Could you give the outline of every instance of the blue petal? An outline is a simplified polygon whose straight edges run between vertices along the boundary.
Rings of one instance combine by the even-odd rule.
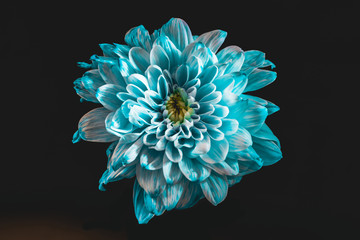
[[[272,165],[273,164],[279,161],[282,157],[282,153],[278,141],[261,139],[262,138],[253,137],[253,147],[254,149],[264,162],[264,166]]]
[[[222,124],[222,123],[221,119],[213,115],[201,115],[201,120],[209,129],[209,127],[213,128],[217,128],[221,126]]]
[[[150,53],[150,64],[159,66],[162,70],[166,69],[170,69],[170,60],[165,51],[161,46],[157,45],[155,45],[152,49]]]
[[[280,143],[279,139],[275,136],[271,130],[267,125],[265,122],[260,129],[254,133],[253,132],[253,136],[261,139],[274,141],[280,148]]]
[[[213,113],[211,114],[215,116],[216,116],[220,118],[222,118],[226,117],[229,113],[229,108],[225,106],[219,105],[215,104],[217,105],[214,105],[214,109],[215,109]]]
[[[144,198],[145,206],[149,211],[153,213],[157,216],[158,216],[164,213],[165,209],[165,207],[162,201],[162,196],[160,195],[156,197],[153,197],[151,196],[145,192],[144,194]]]
[[[128,84],[126,88],[126,89],[130,95],[131,95],[137,98],[141,97],[145,97],[144,91],[139,87],[136,85],[132,84]]]
[[[111,44],[103,43],[101,44],[99,44],[99,45],[103,52],[103,55],[106,57],[118,57],[118,55],[114,52],[116,48],[116,46]]]
[[[109,126],[108,126],[111,130],[120,134],[123,134],[131,132],[133,130],[133,126],[125,116],[124,116],[122,111],[121,108],[120,108],[113,112],[111,119],[109,116]]]
[[[203,68],[203,66],[201,61],[198,57],[194,56],[191,56],[186,62],[189,67],[189,79],[193,79],[197,77],[201,72]]]
[[[177,18],[172,18],[160,29],[161,33],[169,37],[170,39],[181,52],[186,46],[192,42],[193,42],[193,39],[191,31],[189,27],[185,21],[181,19]]]
[[[222,119],[222,126],[218,129],[226,135],[226,136],[234,134],[238,129],[239,128],[239,124],[237,120],[233,119]]]
[[[156,133],[146,133],[145,135],[144,133],[143,140],[144,144],[148,146],[151,146],[156,145],[156,144],[159,140],[156,135]]]
[[[165,153],[163,156],[163,174],[165,178],[167,184],[173,184],[177,183],[180,179],[182,175],[182,174],[178,166],[178,163],[171,162],[167,157]]]
[[[187,48],[185,48],[182,52],[181,57],[181,62],[187,62],[188,60],[193,54],[195,52],[199,49],[205,47],[205,45],[203,43],[199,42],[194,42],[185,47]]]
[[[234,118],[239,121],[239,125],[244,127],[251,133],[255,132],[260,129],[264,122],[268,114],[267,108],[258,104],[257,103],[253,101],[249,101],[248,108],[237,116]]]
[[[223,140],[219,141],[217,141],[211,140],[211,147],[209,151],[205,154],[201,155],[200,156],[202,160],[208,163],[218,163],[224,161],[228,153],[229,149],[229,145],[228,141],[224,138]]]
[[[79,131],[78,129],[79,136],[83,139],[87,141],[98,142],[110,142],[114,141],[118,139],[118,137],[108,132],[105,127],[105,120],[108,115],[110,111],[102,107],[100,108],[96,108],[90,111],[83,116],[80,120],[78,125]]]
[[[219,91],[216,91],[204,97],[199,101],[202,103],[208,103],[215,104],[221,101],[222,95],[223,94]]]
[[[111,111],[115,111],[121,106],[122,102],[122,101],[117,98],[117,93],[121,91],[122,89],[120,86],[112,84],[107,84],[102,86],[97,90],[96,97],[98,100],[103,106]]]
[[[212,104],[204,103],[206,104],[203,103],[199,104],[199,109],[195,112],[199,115],[210,115],[214,113],[215,109],[215,108]]]
[[[189,67],[185,64],[181,64],[176,71],[175,75],[175,79],[178,85],[178,86],[183,87],[185,83],[186,84],[189,79]]]
[[[237,160],[239,165],[239,172],[238,176],[243,176],[249,174],[258,170],[263,166],[263,161],[251,146],[246,149],[242,151],[236,152],[231,152],[228,154],[228,158],[231,159]]]
[[[161,98],[164,99],[168,96],[169,89],[168,84],[164,76],[162,75],[160,75],[158,79],[157,88],[157,90]]]
[[[166,210],[172,210],[177,204],[184,190],[184,188],[183,184],[174,184],[172,185],[167,185],[163,192],[161,196],[162,197],[162,201],[164,205]]]
[[[179,200],[176,206],[177,209],[184,209],[189,208],[193,206],[202,198],[203,198],[203,194],[201,189],[198,183],[188,181],[183,178],[182,182],[181,180],[181,184],[182,184],[184,189],[182,195]]]
[[[149,90],[145,92],[145,99],[150,106],[155,110],[160,110],[162,105],[163,105],[164,101],[157,92],[150,90]]]
[[[91,70],[90,70],[84,73],[83,77],[81,79],[83,86],[90,94],[95,95],[97,88],[105,84],[100,74],[99,70],[95,69]]]
[[[111,169],[116,170],[121,167],[125,165],[128,165],[134,162],[137,158],[140,152],[143,147],[143,143],[140,137],[138,140],[133,143],[124,143],[121,141],[119,141],[115,149],[114,150],[109,163],[108,164]]]
[[[140,186],[136,180],[135,180],[134,184],[133,193],[133,201],[135,213],[135,215],[138,220],[139,224],[145,224],[155,215],[149,211],[145,206],[144,199],[144,191]]]
[[[226,176],[233,175],[237,175],[239,172],[239,165],[237,160],[228,158],[224,161],[219,163],[211,164],[202,161],[203,164],[216,172],[221,175],[228,175]]]
[[[231,187],[236,184],[240,182],[242,180],[242,176],[237,176],[238,175],[234,176],[227,176],[227,179],[229,187]]]
[[[119,57],[122,58],[126,58],[127,60],[129,53],[129,52],[131,48],[127,45],[125,45],[114,43],[115,47],[115,49],[113,49],[114,53]]]
[[[78,78],[80,79],[75,80],[73,84],[74,84],[74,88],[76,92],[81,98],[81,100],[84,100],[93,102],[98,103],[98,101],[94,95],[92,94],[87,90],[85,88],[82,82],[82,78]]]
[[[147,110],[147,109],[138,105],[135,105],[131,107],[129,114],[129,120],[133,125],[138,127],[142,127],[144,124],[149,125],[151,124],[151,120],[152,116]]]
[[[194,140],[198,141],[202,141],[204,137],[202,133],[198,128],[194,127],[190,128],[191,135]]]
[[[128,59],[124,59],[120,58],[119,61],[119,69],[120,73],[124,79],[125,78],[126,78],[132,74],[137,73],[140,71],[135,67],[137,66],[132,65]]]
[[[149,90],[149,86],[148,81],[143,75],[135,73],[135,74],[130,75],[126,80],[127,84],[131,84],[135,85],[140,88],[140,89],[144,91]]]
[[[233,76],[234,82],[234,86],[232,90],[233,93],[239,96],[240,95],[241,95],[246,87],[248,82],[248,78],[247,75],[239,72],[237,72],[230,74]]]
[[[266,86],[270,84],[275,80],[277,76],[276,72],[271,71],[267,70],[257,69],[253,69],[255,70],[251,72],[248,77],[248,82],[244,92],[253,91],[257,90]]]
[[[210,174],[210,170],[198,161],[197,159],[193,158],[191,159],[186,157],[182,157],[184,158],[178,163],[181,171],[186,178],[191,181],[202,181],[206,179]]]
[[[181,53],[176,47],[170,40],[167,36],[160,36],[154,41],[153,48],[157,45],[162,47],[163,51],[164,50],[170,61],[171,70],[172,69],[177,68],[178,64],[179,66],[180,57]]]
[[[146,71],[145,74],[148,80],[148,82],[150,90],[157,91],[157,84],[159,76],[162,75],[162,71],[160,67],[156,65],[150,65]]]
[[[207,132],[209,134],[210,138],[216,141],[218,141],[223,140],[225,136],[223,132],[220,130],[216,128],[208,127]]]
[[[144,148],[141,154],[140,155],[140,163],[142,167],[148,170],[156,170],[161,168],[163,163],[163,156],[164,154],[165,153],[154,150],[155,149]]]
[[[175,147],[173,142],[168,142],[166,146],[165,153],[168,159],[173,162],[177,162],[181,161],[181,160],[183,156],[181,155],[183,155],[181,150]]]
[[[199,140],[196,140],[194,149],[192,150],[192,154],[194,154],[196,156],[205,154],[209,152],[211,148],[211,141],[209,135],[206,133],[205,133],[201,136],[203,136],[203,139]],[[200,133],[202,132],[198,130]],[[195,127],[194,129],[196,129]]]
[[[149,33],[144,27],[145,26],[141,25],[131,29],[126,33],[125,37],[125,41],[128,45],[133,46],[141,47],[146,50],[149,51],[150,51],[151,47],[151,41]]]
[[[196,38],[195,42],[201,42],[205,44],[212,52],[216,53],[221,46],[225,39],[227,35],[228,34],[224,31],[220,30],[215,30],[208,32],[201,35],[197,38]]]
[[[142,48],[138,47],[132,47],[129,53],[129,57],[131,64],[137,67],[140,71],[145,72],[148,67],[150,64],[150,56],[148,52]]]
[[[252,145],[252,141],[251,134],[244,128],[240,126],[239,126],[236,132],[233,134],[227,137],[229,144],[229,151],[232,152],[236,152],[244,150],[250,146]]]
[[[157,197],[164,189],[166,185],[166,183],[165,178],[164,178],[162,169],[154,170],[148,170],[144,168],[139,164],[137,164],[136,171],[136,177],[138,182],[143,189],[152,197]]]
[[[228,190],[228,185],[226,177],[213,172],[211,175],[202,182],[200,182],[200,186],[207,200],[211,203],[216,206],[226,198]]]
[[[217,55],[218,59],[220,63],[226,63],[226,68],[224,72],[224,74],[241,71],[240,70],[244,62],[245,56],[243,51],[240,47],[236,46],[228,46],[220,51]]]
[[[196,100],[201,101],[201,99],[202,99],[207,96],[211,94],[215,91],[216,87],[214,84],[210,83],[203,85],[197,90],[196,96]]]
[[[126,85],[123,77],[120,72],[119,63],[114,61],[99,61],[98,66],[99,72],[104,81],[109,84],[115,84],[120,86],[124,89]]]
[[[201,85],[206,85],[204,84],[210,83],[217,77],[218,73],[218,67],[215,65],[208,67],[202,71],[202,72],[199,76],[200,82],[201,80]]]
[[[221,91],[223,91],[228,88],[234,86],[235,82],[235,81],[232,75],[230,74],[225,74],[227,75],[223,75],[219,77],[218,77],[212,81],[212,85],[213,83],[216,87],[216,90]]]
[[[245,69],[250,67],[254,68],[261,67],[263,64],[265,60],[265,53],[262,52],[257,50],[250,50],[244,52],[245,56],[244,66],[243,68]]]
[[[280,108],[278,106],[271,102],[267,100],[263,99],[259,97],[244,94],[243,93],[241,97],[246,99],[250,99],[267,108],[268,112],[268,115],[272,114],[280,110]]]

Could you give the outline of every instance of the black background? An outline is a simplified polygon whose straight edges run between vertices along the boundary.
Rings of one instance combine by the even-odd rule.
[[[1,31],[2,135],[3,139],[0,173],[0,239],[139,239],[145,237],[165,239],[179,238],[222,239],[356,239],[360,209],[358,172],[360,159],[357,154],[359,140],[358,123],[359,41],[359,5],[352,1],[327,2],[281,1],[210,1],[202,3],[175,1],[162,3],[134,1],[110,3],[105,1],[68,5],[49,1],[45,5],[32,3],[25,4],[15,3],[1,7]],[[79,119],[96,104],[80,103],[71,83],[85,71],[76,66],[76,61],[87,61],[92,54],[100,54],[99,43],[123,43],[123,37],[129,28],[142,24],[151,32],[166,23],[172,17],[179,17],[185,20],[195,35],[215,29],[222,29],[229,33],[223,46],[238,45],[245,50],[255,49],[266,52],[268,58],[277,65],[278,78],[272,85],[254,93],[279,105],[281,110],[268,118],[267,122],[281,141],[284,158],[280,162],[250,175],[229,190],[227,199],[215,208],[204,199],[191,209],[170,211],[152,219],[147,225],[138,225],[133,211],[132,198],[133,179],[111,184],[105,193],[98,190],[98,181],[106,167],[106,144],[83,142],[73,145],[71,140]]]

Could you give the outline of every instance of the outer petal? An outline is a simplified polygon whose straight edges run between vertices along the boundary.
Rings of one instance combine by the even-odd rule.
[[[118,137],[108,132],[105,127],[105,120],[110,111],[102,107],[100,108],[96,108],[92,110],[83,116],[80,120],[78,126],[79,129],[78,132],[81,138],[87,141],[98,142],[110,142],[114,141],[118,139]]]
[[[186,157],[182,157],[184,158],[179,162],[179,167],[184,176],[191,181],[202,181],[207,178],[210,174],[210,169],[209,169],[203,165],[196,159],[195,158],[191,159]]]
[[[165,51],[161,46],[157,45],[156,45],[151,49],[150,56],[150,64],[159,66],[162,70],[166,69],[170,69],[170,60]]]
[[[239,121],[239,125],[244,127],[251,133],[255,132],[260,129],[264,122],[268,114],[267,108],[258,104],[257,103],[253,101],[249,101],[248,108],[243,112],[242,112],[237,116],[234,118]]]
[[[106,83],[110,84],[114,84],[118,85],[123,88],[125,88],[126,85],[123,76],[121,75],[119,63],[117,61],[111,60],[103,60],[98,62],[98,68],[101,76]]]
[[[217,57],[220,63],[225,63],[227,64],[226,69],[224,72],[224,74],[241,71],[240,70],[245,60],[245,56],[243,51],[240,47],[236,46],[229,46],[219,51],[221,52],[217,53]]]
[[[184,190],[184,185],[179,183],[180,184],[168,185],[167,185],[161,195],[162,199],[164,205],[166,210],[172,210],[177,204]]]
[[[171,161],[167,158],[166,154],[164,154],[163,159],[163,173],[167,184],[172,184],[177,183],[180,179],[182,175],[182,174],[178,166],[178,163],[175,163]]]
[[[216,163],[224,161],[228,153],[229,149],[229,144],[227,140],[226,139],[222,139],[224,140],[218,141],[211,140],[211,147],[209,151],[205,154],[201,155],[200,156],[202,160],[208,163]]]
[[[226,198],[228,190],[228,186],[227,179],[225,176],[217,174],[218,173],[213,172],[209,177],[202,182],[200,182],[201,190],[202,188],[203,193],[209,202],[216,206]]]
[[[240,126],[239,126],[238,130],[233,134],[227,137],[229,144],[229,151],[231,152],[235,152],[244,150],[250,146],[252,145],[252,141],[251,134],[244,128]]]
[[[238,176],[243,176],[250,173],[254,172],[260,169],[263,165],[263,161],[255,151],[252,147],[248,147],[248,148],[242,151],[236,152],[232,152],[228,154],[228,158],[230,159],[237,160],[238,162],[239,168],[239,172]]]
[[[185,21],[179,18],[171,18],[161,29],[161,34],[163,34],[169,37],[170,39],[181,52],[186,46],[192,42],[193,42],[193,39],[192,34],[189,27]]]
[[[139,164],[137,164],[136,171],[136,176],[137,180],[142,188],[152,197],[156,197],[162,192],[165,187],[166,184],[165,179],[163,175],[162,169],[156,170],[147,170],[144,168]]]
[[[133,194],[133,201],[135,213],[135,215],[138,220],[139,224],[145,224],[155,215],[149,211],[145,206],[144,199],[144,191],[140,186],[137,181],[136,179],[134,183]]]
[[[162,168],[164,152],[160,152],[146,147],[142,152],[140,155],[140,163],[142,167],[148,170],[156,170]]]
[[[166,146],[165,153],[168,159],[173,162],[177,162],[181,161],[181,160],[183,156],[181,149],[179,149],[175,147],[173,142],[168,142]]]
[[[277,76],[276,72],[270,71],[268,70],[256,69],[250,73],[248,77],[248,83],[244,91],[244,92],[253,91],[257,90],[266,86],[273,82],[276,78]]]
[[[117,98],[116,94],[122,90],[122,88],[120,86],[112,84],[107,84],[105,85],[104,85],[99,88],[98,89],[96,93],[96,97],[98,100],[103,106],[111,111],[115,111],[121,106],[122,102],[121,100]]]
[[[140,47],[132,47],[129,53],[129,58],[131,63],[143,72],[145,72],[148,67],[150,64],[150,56],[148,52],[142,48]]]
[[[198,183],[188,181],[183,178],[183,181],[182,179],[181,184],[183,184],[184,188],[182,195],[179,200],[176,206],[177,209],[184,209],[189,208],[193,206],[202,198],[203,198],[203,194],[201,189]]]
[[[151,47],[151,39],[149,33],[145,28],[143,25],[141,25],[131,29],[126,33],[125,37],[125,41],[128,45],[133,46],[141,47],[147,50],[148,51],[150,51]]]
[[[224,31],[220,30],[214,30],[209,32],[208,32],[201,35],[197,38],[196,38],[195,42],[201,42],[205,44],[212,52],[216,53],[224,41],[227,35],[228,34]]]
[[[282,157],[282,151],[281,153],[280,147],[277,141],[261,139],[256,137],[253,137],[253,147],[257,153],[261,157],[263,161],[265,166],[271,165],[279,161]]]

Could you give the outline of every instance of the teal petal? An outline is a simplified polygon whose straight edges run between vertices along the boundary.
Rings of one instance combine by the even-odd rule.
[[[234,118],[239,121],[239,125],[244,127],[251,133],[255,132],[260,129],[264,122],[268,114],[267,108],[258,104],[257,103],[253,101],[249,101],[248,108],[237,116]]]
[[[208,32],[201,35],[194,41],[197,42],[201,42],[205,44],[212,52],[216,53],[221,46],[225,39],[227,35],[228,34],[224,31],[220,30],[214,30],[209,32]]]
[[[121,107],[114,112],[112,113],[112,117],[110,118],[109,116],[109,123],[108,128],[109,128],[113,131],[121,135],[122,134],[128,133],[132,131],[133,130],[133,126],[125,116],[124,116]]]
[[[161,195],[163,204],[166,210],[169,210],[167,211],[174,209],[179,201],[182,194],[184,190],[184,188],[183,184],[173,184],[171,185],[167,185]]]
[[[144,195],[144,200],[145,206],[149,211],[153,213],[157,216],[159,216],[164,213],[165,209],[166,211],[164,204],[163,204],[161,195],[154,197],[151,196],[145,192]]]
[[[143,25],[141,25],[131,29],[126,33],[125,37],[125,41],[129,46],[136,47],[141,47],[146,50],[149,51],[150,51],[151,47],[151,41],[149,33],[145,28]]]
[[[128,59],[119,59],[119,69],[121,76],[125,79],[132,74],[137,73],[140,71],[132,64],[131,63]]]
[[[261,158],[263,160],[264,166],[272,165],[273,164],[279,161],[282,157],[282,153],[278,141],[262,139],[261,138],[253,137],[253,147],[254,149]]]
[[[109,115],[110,111],[102,107],[100,108],[96,108],[90,111],[83,116],[80,120],[78,125],[79,131],[78,133],[80,137],[84,140],[94,142],[110,142],[114,141],[118,139],[118,137],[108,132],[105,127],[105,120],[108,115]]]
[[[201,116],[201,120],[209,129],[209,127],[213,128],[217,128],[221,126],[222,124],[222,123],[221,119],[213,115],[201,115],[200,118]]]
[[[139,139],[132,143],[123,143],[123,141],[119,141],[117,145],[114,150],[109,163],[108,163],[111,168],[111,169],[116,170],[120,167],[134,163],[137,158],[138,158],[139,154],[143,147],[143,143],[140,137]]]
[[[171,41],[167,36],[160,36],[154,41],[153,48],[157,45],[162,47],[163,51],[164,50],[170,61],[170,65],[171,69],[176,69],[179,64],[181,53]]]
[[[181,171],[186,178],[190,181],[202,181],[206,179],[210,174],[210,169],[206,167],[202,164],[195,158],[189,159],[191,158],[184,157],[183,158],[178,164]]]
[[[255,70],[251,72],[248,76],[248,82],[244,92],[253,91],[260,89],[270,84],[275,80],[277,76],[276,72],[270,71],[269,70],[255,69]]]
[[[156,135],[156,133],[146,133],[145,135],[144,133],[143,140],[144,144],[148,146],[152,146],[156,145],[156,144],[159,140]]]
[[[199,58],[204,68],[206,68],[218,63],[218,61],[217,57],[209,48],[205,47],[204,47],[197,50],[193,53],[192,52],[192,56],[195,56]]]
[[[200,102],[203,98],[211,94],[216,91],[216,86],[214,84],[210,83],[208,84],[203,85],[199,88],[198,89],[196,95],[196,100]]]
[[[182,174],[178,166],[178,163],[175,163],[169,160],[166,154],[164,154],[163,157],[163,169],[162,167],[164,177],[167,184],[173,184],[177,183],[180,179],[182,175]]]
[[[135,180],[134,184],[133,193],[133,201],[135,213],[135,215],[139,223],[140,224],[144,224],[148,223],[150,219],[155,215],[145,207],[144,198],[144,191],[140,186],[136,180]]]
[[[129,52],[131,48],[127,45],[120,44],[114,43],[115,49],[113,49],[114,53],[120,58],[126,58],[127,60],[129,53]]]
[[[165,178],[164,178],[162,169],[154,170],[148,170],[144,168],[139,164],[137,164],[136,171],[136,177],[139,184],[146,192],[148,194],[152,197],[157,197],[164,189],[166,185],[166,183]]]
[[[180,162],[183,157],[182,151],[179,149],[175,147],[173,142],[168,142],[166,146],[165,153],[168,159],[173,162]]]
[[[202,71],[203,67],[201,60],[197,57],[195,56],[191,56],[186,62],[186,63],[189,67],[189,79],[193,79],[197,77]]]
[[[103,43],[101,44],[99,44],[99,45],[103,52],[103,55],[106,57],[113,57],[115,58],[119,56],[115,53],[116,46],[111,44]]]
[[[201,189],[198,183],[193,182],[186,180],[183,177],[183,181],[182,179],[181,183],[183,186],[183,192],[176,206],[177,209],[184,209],[189,208],[193,206],[202,198],[203,198],[203,194]]]
[[[210,83],[217,77],[218,73],[218,67],[215,65],[208,67],[202,71],[202,72],[199,76],[200,82],[201,80],[201,85],[206,85],[204,84]]]
[[[106,60],[102,61],[99,61],[98,66],[99,72],[104,81],[109,84],[113,84],[121,86],[123,88],[125,88],[126,85],[123,77],[120,72],[119,64],[117,61],[111,60]]]
[[[158,79],[157,88],[157,90],[161,98],[164,99],[168,96],[169,88],[168,84],[164,76],[162,75],[160,75]]]
[[[81,139],[79,131],[77,130],[73,135],[72,143],[76,143],[80,141]]]
[[[206,46],[201,42],[194,42],[186,46],[186,48],[182,51],[180,59],[181,59],[181,62],[187,62],[187,60],[193,55],[194,51],[195,53],[198,49],[203,48]]]
[[[185,83],[186,84],[189,79],[189,67],[185,64],[181,64],[176,71],[175,75],[175,79],[178,85],[178,86],[183,87]]]
[[[164,101],[157,92],[150,90],[149,90],[144,93],[145,95],[145,99],[150,106],[155,110],[160,110],[162,105],[164,104]]]
[[[204,103],[206,104],[203,103],[199,104],[199,109],[195,112],[199,115],[210,115],[214,113],[215,109],[215,108],[212,104]]]
[[[141,154],[140,155],[140,163],[142,167],[148,170],[156,170],[162,168],[164,152],[160,152],[153,149],[148,148],[144,148]]]
[[[244,69],[251,67],[253,68],[257,68],[262,66],[265,60],[265,53],[262,52],[257,50],[250,50],[244,52],[245,56]]]
[[[127,92],[134,97],[138,98],[141,97],[145,97],[144,91],[139,87],[136,85],[132,84],[128,84],[126,88]]]
[[[265,122],[260,129],[254,133],[252,135],[257,138],[265,140],[269,140],[274,141],[280,148],[280,143],[279,139],[275,136],[271,130],[267,125]]]
[[[199,102],[204,103],[216,104],[220,102],[222,97],[222,93],[220,91],[216,91],[202,98]]]
[[[129,57],[131,64],[140,70],[140,71],[145,72],[148,67],[150,64],[150,56],[148,52],[142,48],[138,47],[132,47],[129,53]]]
[[[211,164],[216,163],[218,163],[224,161],[228,153],[229,149],[229,145],[228,141],[224,138],[223,140],[219,141],[217,141],[211,140],[211,147],[209,151],[206,154],[200,155],[201,159],[206,162]]]
[[[204,165],[208,167],[212,170],[216,172],[221,175],[225,175],[230,176],[237,175],[239,172],[239,165],[237,160],[228,158],[224,161],[219,163],[210,164],[205,162],[202,162]]]
[[[162,70],[166,69],[170,69],[170,60],[165,51],[161,46],[157,45],[155,45],[152,49],[150,53],[150,64],[159,66]]]
[[[214,104],[214,112],[211,114],[220,118],[225,118],[229,113],[229,108],[226,106],[216,104],[215,106]]]
[[[115,111],[121,106],[122,102],[121,100],[117,98],[117,93],[123,90],[122,89],[120,86],[112,84],[106,84],[97,89],[96,96],[96,97],[101,104],[106,108],[111,111]]]
[[[137,127],[141,127],[145,125],[150,125],[151,123],[152,116],[147,110],[147,109],[138,105],[135,105],[131,107],[129,114],[129,120],[133,125]]]
[[[147,77],[150,90],[157,91],[157,84],[159,76],[162,75],[162,71],[160,67],[156,65],[150,65],[146,71],[145,72],[146,77]]]
[[[83,86],[91,95],[95,96],[96,90],[101,86],[105,84],[103,78],[102,78],[98,69],[94,69],[86,72],[84,74],[82,78],[80,78]]]
[[[271,102],[267,100],[263,99],[259,97],[243,94],[242,94],[241,98],[249,99],[267,108],[268,112],[268,115],[270,115],[280,110],[280,108],[278,106]]]
[[[251,146],[246,149],[242,151],[236,152],[231,152],[228,154],[228,158],[231,159],[237,160],[239,165],[239,172],[238,176],[243,176],[249,174],[258,170],[263,166],[263,161],[255,151],[253,147],[252,148]]]
[[[238,176],[237,175],[233,176],[227,176],[227,179],[229,187],[231,187],[236,184],[240,182],[242,180],[242,176]]]
[[[236,46],[228,46],[220,51],[217,55],[218,61],[221,63],[226,63],[226,68],[224,72],[224,74],[241,71],[240,70],[245,60],[245,55],[243,51],[240,47]]]
[[[73,84],[74,84],[74,88],[76,92],[81,98],[81,100],[84,100],[92,102],[98,103],[98,101],[96,97],[87,90],[85,88],[82,81],[82,78],[78,78],[80,79],[75,80]]]
[[[207,132],[212,140],[218,141],[223,140],[225,136],[223,132],[220,130],[216,128],[214,128],[208,127],[208,128]]]
[[[248,78],[247,75],[239,72],[235,72],[231,74],[233,76],[234,82],[234,86],[232,90],[233,93],[239,96],[242,94],[246,87],[248,82]]]
[[[239,128],[239,124],[237,120],[233,119],[222,119],[222,124],[220,128],[218,129],[222,132],[227,136],[232,135],[236,132],[237,132],[238,128]]]
[[[211,203],[216,206],[226,198],[228,190],[228,186],[227,179],[225,176],[217,174],[218,173],[213,172],[210,176],[200,183],[200,186],[206,199]]]
[[[229,143],[229,151],[232,152],[236,152],[244,150],[250,146],[252,145],[252,138],[250,133],[244,128],[240,126],[239,126],[236,132],[233,134],[229,136],[227,136],[227,139]]]
[[[209,152],[211,147],[211,141],[209,135],[204,133],[202,136],[204,137],[200,140],[196,140],[195,142],[195,146],[193,150],[192,149],[192,154],[194,154],[196,156],[203,155]],[[202,132],[198,130],[200,133]],[[192,129],[197,129],[195,128],[194,128]],[[193,136],[194,138],[194,133]]]
[[[141,89],[142,91],[146,91],[149,90],[149,86],[148,81],[143,75],[135,73],[135,74],[130,75],[126,80],[127,84],[131,84],[135,85]]]
[[[160,30],[162,34],[166,35],[175,45],[181,52],[186,46],[192,42],[193,42],[193,39],[191,31],[189,27],[185,21],[179,18],[171,18],[165,25],[164,24]]]

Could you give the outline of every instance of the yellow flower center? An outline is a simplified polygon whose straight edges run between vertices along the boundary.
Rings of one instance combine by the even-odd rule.
[[[193,109],[188,106],[188,104],[187,95],[183,89],[178,88],[171,94],[169,99],[166,103],[166,109],[168,112],[168,117],[173,123],[177,123],[177,122],[181,123],[192,115],[193,111]]]

